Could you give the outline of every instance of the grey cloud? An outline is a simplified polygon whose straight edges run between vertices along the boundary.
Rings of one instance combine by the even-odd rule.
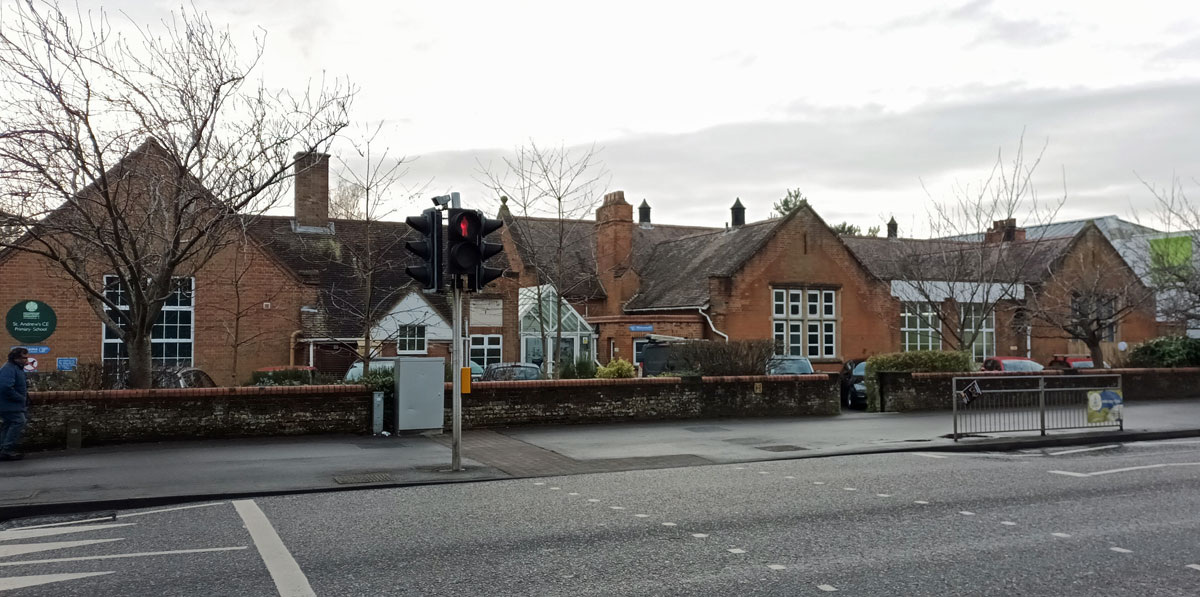
[[[1002,16],[992,9],[993,0],[975,0],[949,10],[928,11],[896,19],[883,26],[883,32],[899,28],[920,27],[941,22],[972,23],[978,27],[979,32],[970,45],[979,45],[993,42],[1021,46],[1040,46],[1055,43],[1069,35],[1069,28],[1060,24],[1048,23],[1031,19],[1010,19]]]
[[[1049,143],[1035,182],[1044,198],[1062,193],[1064,173],[1069,201],[1060,217],[1131,213],[1130,208],[1149,209],[1153,203],[1133,172],[1153,180],[1168,179],[1176,171],[1183,179],[1199,175],[1200,138],[1189,124],[1200,120],[1200,81],[1187,83],[1102,90],[1021,90],[970,100],[933,104],[903,112],[885,112],[873,106],[860,110],[806,110],[793,121],[732,123],[685,134],[628,136],[603,142],[602,156],[613,176],[613,188],[624,189],[631,200],[646,198],[655,209],[655,221],[719,225],[728,219],[728,206],[739,196],[754,218],[764,217],[786,188],[801,187],[828,221],[847,219],[865,226],[878,223],[875,214],[895,213],[902,224],[913,214],[924,214],[927,198],[920,184],[967,171],[966,184],[986,178],[1001,146],[1009,157],[1024,129],[1027,155]],[[410,168],[414,177],[435,179],[430,191],[459,190],[481,201],[489,195],[476,178],[476,160],[499,162],[502,150],[433,153],[421,157]],[[928,191],[937,198],[949,197],[951,188],[931,187]]]
[[[1151,62],[1193,62],[1200,61],[1200,36],[1197,36],[1180,43],[1168,47],[1157,54],[1151,60]]]

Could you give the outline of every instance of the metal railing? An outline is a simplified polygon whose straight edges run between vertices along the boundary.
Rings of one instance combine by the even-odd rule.
[[[1123,430],[1122,376],[1114,374],[1052,376],[990,376],[954,377],[952,384],[953,420],[953,440],[972,434],[1039,431],[1044,436],[1048,430],[1115,427]]]

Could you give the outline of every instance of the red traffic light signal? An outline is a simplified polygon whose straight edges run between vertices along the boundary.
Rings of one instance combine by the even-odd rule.
[[[482,213],[476,210],[453,208],[449,210],[449,237],[447,247],[447,265],[446,272],[451,275],[459,275],[472,274],[482,261],[482,257],[479,249],[479,234],[481,227]]]

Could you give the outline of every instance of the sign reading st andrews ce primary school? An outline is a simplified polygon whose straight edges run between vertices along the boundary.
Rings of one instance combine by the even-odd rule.
[[[5,323],[7,331],[17,341],[23,343],[35,343],[43,341],[52,335],[55,330],[57,322],[55,313],[46,303],[35,300],[25,300],[17,303],[7,313]]]

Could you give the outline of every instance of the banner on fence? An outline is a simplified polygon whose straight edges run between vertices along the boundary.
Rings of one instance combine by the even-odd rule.
[[[1088,394],[1087,420],[1089,424],[1111,422],[1116,422],[1122,420],[1123,396],[1120,389],[1091,390]]]

